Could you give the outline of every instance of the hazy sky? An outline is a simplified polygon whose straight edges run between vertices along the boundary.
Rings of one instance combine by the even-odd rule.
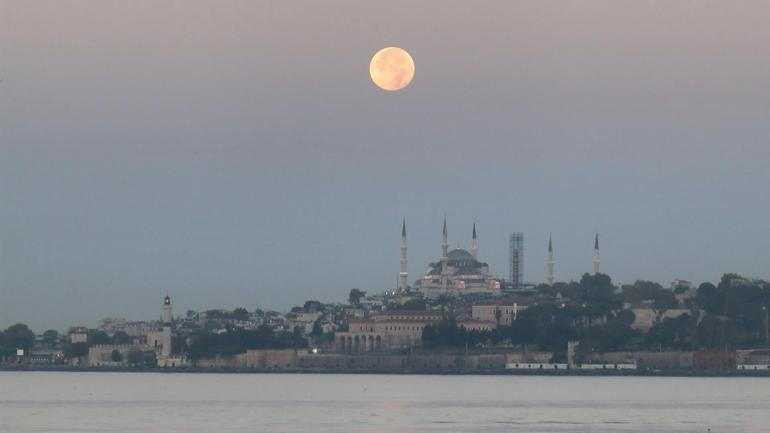
[[[727,271],[770,278],[770,4],[766,1],[389,1],[385,2],[279,1],[0,1],[0,328],[21,320],[39,331],[79,324],[94,326],[100,317],[156,318],[166,290],[173,296],[177,315],[188,309],[254,307],[283,309],[308,299],[343,301],[352,286],[376,292],[397,282],[401,217],[408,218],[410,281],[440,254],[441,218],[448,214],[450,244],[469,245],[472,220],[478,223],[479,255],[498,276],[507,276],[507,236],[512,230],[525,232],[525,281],[542,282],[548,233],[553,233],[557,280],[577,279],[590,268],[594,231],[600,231],[603,270],[622,283],[645,277],[667,285],[672,279],[714,280]],[[393,44],[411,52],[417,71],[411,86],[398,93],[381,92],[368,78],[368,61],[375,51]]]

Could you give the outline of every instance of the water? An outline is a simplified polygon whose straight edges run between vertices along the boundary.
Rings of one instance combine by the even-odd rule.
[[[370,375],[68,373],[66,373],[0,372],[0,433],[57,432],[161,433],[182,432],[226,433],[231,432],[526,432],[705,432],[770,432],[770,379],[741,378],[556,377],[510,376],[416,376]]]

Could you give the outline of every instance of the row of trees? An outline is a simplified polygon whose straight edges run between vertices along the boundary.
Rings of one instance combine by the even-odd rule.
[[[206,317],[210,319],[231,320],[248,320],[250,316],[249,312],[243,307],[238,307],[232,311],[218,310],[206,310]],[[188,316],[195,312],[190,311]]]
[[[581,341],[581,350],[602,352],[628,350],[708,350],[746,348],[768,345],[768,304],[770,300],[770,288],[765,282],[752,282],[733,274],[726,274],[717,286],[706,282],[698,288],[694,299],[690,304],[690,313],[659,321],[646,334],[632,328],[635,318],[631,310],[623,308],[623,302],[652,301],[653,308],[661,312],[678,306],[673,292],[654,283],[641,282],[625,287],[620,293],[612,283],[610,277],[602,274],[590,275],[586,274],[580,281],[566,284],[560,288],[568,302],[540,302],[521,312],[511,326],[500,326],[494,331],[468,331],[459,327],[450,316],[439,325],[426,327],[423,333],[425,347],[454,347],[486,345],[509,342],[515,345],[534,346],[563,356],[568,341]]]
[[[424,347],[429,348],[445,348],[476,347],[486,345],[496,345],[503,341],[504,337],[500,328],[489,331],[481,331],[469,330],[458,325],[453,316],[447,316],[439,324],[426,326],[423,330],[422,339]]]
[[[185,350],[192,359],[210,358],[218,355],[226,357],[241,353],[245,353],[247,349],[270,349],[303,348],[308,347],[308,343],[298,328],[291,332],[274,332],[271,327],[264,325],[255,330],[235,329],[231,328],[220,334],[215,334],[203,332],[192,336],[185,345]]]
[[[132,339],[127,333],[123,331],[119,331],[115,332],[112,336],[103,331],[95,331],[91,330],[88,335],[88,341],[90,345],[98,345],[121,344],[132,344]]]

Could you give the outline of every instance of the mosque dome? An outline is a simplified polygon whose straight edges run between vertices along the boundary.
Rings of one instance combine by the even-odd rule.
[[[450,251],[449,251],[447,255],[450,260],[475,260],[471,253],[464,249],[460,248],[456,248]]]

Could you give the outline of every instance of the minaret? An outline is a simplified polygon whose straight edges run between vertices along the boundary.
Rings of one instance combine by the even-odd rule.
[[[552,240],[549,234],[548,251],[548,257],[546,265],[547,266],[546,275],[546,281],[548,285],[553,286],[554,282],[554,266],[553,253]]]
[[[444,219],[442,235],[442,273],[441,277],[442,283],[442,288],[445,292],[447,289],[447,277],[448,255],[448,239],[446,217],[444,215]]]
[[[593,260],[594,274],[596,274],[600,273],[600,261],[599,246],[598,233],[597,231],[595,238],[595,243],[593,253]]]
[[[399,285],[399,290],[405,290],[407,287],[407,280],[408,276],[407,269],[407,240],[406,235],[405,218],[402,223],[402,228],[400,250],[400,262]]]
[[[173,317],[172,314],[172,307],[171,300],[168,294],[167,294],[164,299],[162,307],[162,312],[161,319],[163,327],[162,332],[161,352],[160,354],[162,358],[168,358],[171,354],[171,330]]]
[[[471,252],[474,259],[477,259],[478,247],[477,243],[476,226],[474,221],[473,226],[472,238],[471,247]]]

